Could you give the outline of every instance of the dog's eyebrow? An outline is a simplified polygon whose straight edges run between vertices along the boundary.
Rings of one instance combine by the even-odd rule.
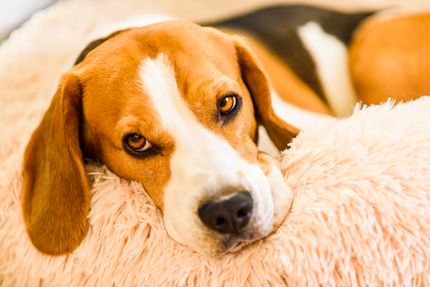
[[[131,29],[125,29],[121,30],[114,32],[107,36],[93,41],[88,44],[85,48],[79,55],[77,59],[74,64],[75,65],[79,64],[80,63],[84,60],[88,53],[89,53],[103,43],[109,39],[117,35]]]
[[[142,125],[141,121],[136,117],[134,116],[126,116],[121,119],[120,119],[116,125],[113,129],[113,134],[116,139],[122,138],[123,134],[122,135],[123,132],[128,130],[133,131],[139,131],[138,127]]]

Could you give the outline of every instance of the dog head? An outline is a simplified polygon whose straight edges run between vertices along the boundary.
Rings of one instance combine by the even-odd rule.
[[[131,29],[117,33],[84,52],[78,64],[64,75],[50,106],[27,146],[24,161],[23,213],[28,233],[34,245],[41,251],[48,254],[62,254],[74,250],[83,239],[88,228],[89,190],[83,162],[84,156],[98,160],[119,176],[140,182],[163,214],[166,230],[173,239],[205,254],[220,254],[238,249],[245,244],[266,236],[280,223],[287,212],[290,195],[276,162],[257,149],[257,125],[264,125],[273,142],[282,150],[298,131],[278,118],[272,111],[269,84],[260,66],[249,50],[237,40],[218,31],[182,21],[170,21],[141,28]]]

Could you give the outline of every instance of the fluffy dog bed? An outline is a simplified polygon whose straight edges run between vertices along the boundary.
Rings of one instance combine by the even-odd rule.
[[[83,11],[71,2],[61,2],[55,7],[39,14],[0,47],[0,97],[1,101],[0,176],[0,286],[275,286],[348,286],[403,285],[430,286],[430,97],[395,106],[391,104],[359,109],[348,119],[316,122],[306,128],[293,142],[290,149],[283,154],[282,166],[285,177],[295,196],[291,211],[286,220],[276,233],[238,253],[216,258],[204,257],[177,243],[168,237],[164,229],[160,212],[156,209],[139,184],[122,180],[100,166],[88,165],[88,173],[92,186],[91,210],[89,216],[91,227],[84,241],[76,251],[68,256],[50,257],[38,253],[27,237],[20,210],[19,198],[22,181],[21,172],[22,153],[29,137],[47,106],[52,95],[52,88],[62,70],[67,68],[87,41],[96,24],[109,22],[130,13],[123,9],[96,11],[95,5]]]

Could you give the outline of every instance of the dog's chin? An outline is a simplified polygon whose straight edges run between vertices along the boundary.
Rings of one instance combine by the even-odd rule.
[[[245,232],[239,235],[224,235],[217,239],[217,243],[212,246],[214,248],[209,248],[210,250],[206,249],[204,253],[208,255],[217,257],[232,253],[236,253],[245,249],[270,234],[270,233],[266,234],[262,234],[254,232]]]
[[[252,236],[248,239],[236,238],[230,238],[226,240],[224,244],[225,248],[225,253],[235,253],[243,250],[254,243],[265,237],[266,236]]]

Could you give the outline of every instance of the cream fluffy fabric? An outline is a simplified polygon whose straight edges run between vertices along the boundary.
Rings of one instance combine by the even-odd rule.
[[[92,188],[92,207],[89,217],[91,227],[84,241],[74,253],[67,256],[53,257],[42,255],[33,248],[26,234],[19,207],[19,197],[22,181],[20,165],[25,144],[47,106],[52,95],[52,85],[79,52],[95,26],[133,13],[108,1],[102,13],[92,6],[84,10],[70,2],[61,2],[53,8],[37,15],[0,48],[0,97],[1,101],[0,178],[0,286],[292,286],[316,286],[405,285],[430,286],[430,98],[423,98],[414,102],[393,106],[389,104],[357,110],[352,117],[344,120],[330,120],[307,127],[294,141],[290,149],[283,154],[282,167],[287,181],[295,195],[292,209],[285,222],[276,233],[238,253],[218,258],[204,257],[177,243],[168,237],[164,229],[161,215],[139,184],[122,180],[100,166],[87,166]]]

